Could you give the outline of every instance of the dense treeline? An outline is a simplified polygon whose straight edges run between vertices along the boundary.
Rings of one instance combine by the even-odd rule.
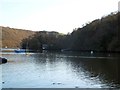
[[[118,26],[120,25],[119,20],[120,16],[119,13],[111,13],[110,15],[100,18],[102,19],[97,19],[93,21],[92,22],[87,24],[81,28],[74,29],[72,33],[67,35],[60,34],[57,32],[48,32],[44,31],[38,32],[33,36],[28,38],[29,39],[24,39],[21,45],[22,45],[22,48],[26,48],[27,45],[29,49],[36,50],[40,50],[44,49],[51,50],[74,50],[81,51],[79,50],[86,51],[92,51],[90,50],[97,51],[120,51],[120,44],[119,37],[120,31],[119,33],[119,28]]]
[[[24,49],[28,48],[26,49],[31,49],[35,51],[41,51],[42,49],[53,50],[62,50],[60,49],[64,48],[64,44],[60,42],[64,42],[63,41],[65,37],[65,35],[60,34],[57,32],[52,32],[42,31],[38,31],[40,32],[35,32],[37,33],[33,35],[35,36],[30,36],[29,38],[25,39],[23,39],[23,42],[21,44],[22,48]]]

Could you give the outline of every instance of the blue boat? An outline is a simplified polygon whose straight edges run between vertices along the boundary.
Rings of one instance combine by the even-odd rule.
[[[18,49],[13,51],[17,52],[15,53],[25,53],[27,51],[24,49]]]

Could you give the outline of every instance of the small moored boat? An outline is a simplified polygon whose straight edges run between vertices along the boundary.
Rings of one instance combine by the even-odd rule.
[[[0,57],[0,64],[7,63],[7,59],[5,58]]]
[[[18,49],[13,51],[17,52],[15,53],[25,53],[27,51],[24,49]]]

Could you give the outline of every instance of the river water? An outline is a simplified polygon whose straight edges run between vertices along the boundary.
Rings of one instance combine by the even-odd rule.
[[[91,54],[88,52],[84,53],[80,52],[50,52],[36,53],[22,54],[18,54],[11,52],[12,53],[7,53],[3,52],[2,55],[2,57],[4,57],[8,59],[8,63],[4,64],[2,64],[2,88],[119,88],[120,86],[119,72],[120,68],[119,60],[120,58],[119,54],[98,53],[96,53]]]

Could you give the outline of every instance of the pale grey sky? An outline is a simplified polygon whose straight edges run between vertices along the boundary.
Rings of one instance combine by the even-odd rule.
[[[17,28],[33,30],[38,31],[44,30],[51,31],[57,31],[63,33],[65,33],[72,32],[74,28],[82,27],[82,25],[95,19],[101,18],[102,16],[110,14],[110,13],[118,10],[118,1],[120,0],[0,0],[0,10],[1,14],[0,15],[1,19],[0,22],[0,26],[8,26],[13,28]]]

